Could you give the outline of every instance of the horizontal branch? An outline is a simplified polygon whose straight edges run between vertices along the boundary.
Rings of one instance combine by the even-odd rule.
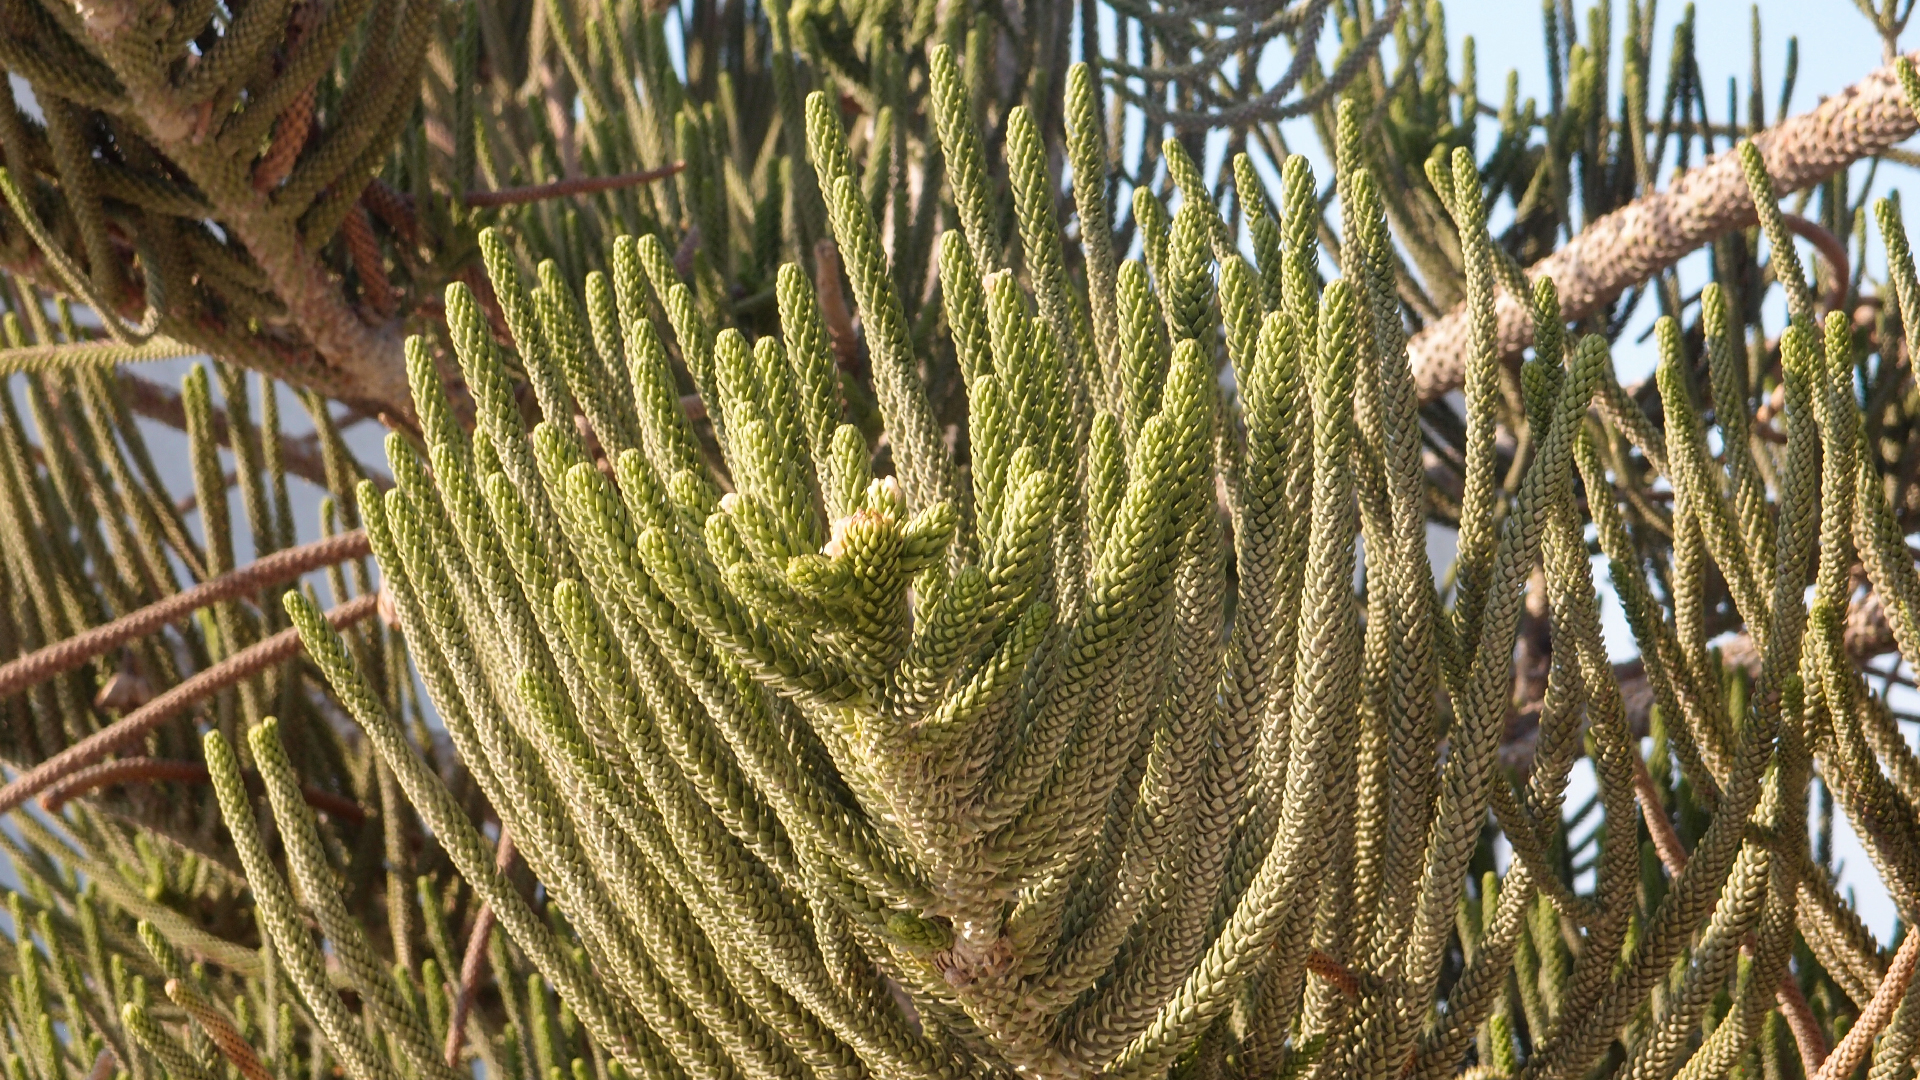
[[[25,771],[0,790],[0,814],[10,811],[71,775],[140,740],[157,727],[200,700],[254,674],[296,656],[303,648],[297,628],[289,628],[241,651],[183,681],[128,715]],[[377,595],[368,593],[329,610],[325,617],[337,631],[363,620],[376,611]]]
[[[142,783],[167,782],[200,785],[210,783],[208,767],[201,762],[131,757],[98,763],[76,771],[47,789],[40,799],[42,807],[50,813],[58,813],[67,802],[106,787]],[[308,805],[334,818],[356,826],[364,823],[368,815],[365,808],[343,796],[302,785],[300,794]],[[249,772],[245,777],[250,788],[261,787],[258,776]]]
[[[1529,279],[1553,278],[1567,320],[1580,320],[1602,309],[1627,289],[1649,279],[1718,236],[1756,224],[1757,219],[1737,152],[1729,149],[1679,177],[1664,191],[1652,192],[1588,225],[1562,248],[1527,270]],[[1813,109],[1754,136],[1777,192],[1782,194],[1818,184],[1859,159],[1881,153],[1920,128],[1904,96],[1895,67],[1890,63]],[[1433,400],[1461,386],[1472,345],[1467,312],[1463,303],[1410,339],[1409,358],[1422,402]],[[1496,301],[1496,345],[1502,358],[1520,354],[1532,341],[1532,318],[1523,300],[1501,292]]]
[[[571,178],[546,184],[502,189],[484,192],[469,192],[464,197],[464,204],[471,208],[480,208],[519,204],[600,192],[635,186],[672,177],[686,168],[683,161],[652,170],[609,176]]]
[[[201,350],[195,346],[163,336],[155,336],[140,344],[128,345],[105,339],[46,345],[33,345],[0,350],[0,375],[59,371],[77,368],[176,358],[198,354]]]
[[[141,608],[118,619],[0,665],[0,699],[74,668],[128,641],[143,637],[204,607],[295,579],[309,571],[366,555],[370,551],[364,531],[356,530],[271,554],[241,568]]]
[[[123,372],[118,381],[119,390],[131,412],[182,431],[187,428],[184,404],[176,391],[139,377]],[[317,447],[309,441],[282,435],[281,440],[281,459],[286,472],[324,488],[328,483],[323,459]],[[231,448],[231,439],[225,410],[217,406],[211,406],[211,432],[216,442]]]

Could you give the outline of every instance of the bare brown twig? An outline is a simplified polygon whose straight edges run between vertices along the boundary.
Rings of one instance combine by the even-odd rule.
[[[822,319],[826,326],[838,366],[849,373],[857,373],[860,367],[860,344],[841,286],[841,263],[837,248],[831,239],[823,238],[815,243],[815,290],[819,300]]]
[[[1909,930],[1868,1005],[1820,1068],[1814,1080],[1840,1080],[1851,1075],[1865,1058],[1872,1041],[1889,1022],[1912,982],[1916,964],[1920,959],[1920,934]]]
[[[1820,1067],[1827,1057],[1825,1037],[1797,981],[1790,973],[1783,977],[1776,991],[1776,1001],[1795,1041],[1802,1063],[1803,1071],[1809,1074]]]
[[[166,782],[201,785],[211,782],[208,769],[202,762],[132,757],[99,763],[77,771],[46,790],[40,798],[41,807],[51,813],[58,813],[67,802],[106,787],[143,783]],[[365,808],[345,797],[303,785],[300,792],[307,805],[354,826],[364,823],[368,815]],[[259,786],[258,776],[246,774],[250,788]]]
[[[1643,816],[1647,818],[1649,831],[1659,857],[1670,873],[1678,873],[1688,860],[1688,854],[1666,816],[1666,810],[1645,763],[1637,752],[1632,756],[1634,771],[1634,789],[1640,800]]]
[[[364,532],[357,530],[271,554],[246,566],[138,610],[119,619],[41,649],[0,666],[0,699],[76,667],[126,642],[154,632],[216,602],[253,593],[270,586],[290,581],[309,571],[368,554],[370,550]]]
[[[658,169],[612,176],[570,178],[546,184],[502,189],[488,192],[469,192],[464,198],[465,205],[472,208],[480,208],[519,204],[600,192],[645,184],[674,176],[685,168],[685,162],[676,162]]]
[[[1671,877],[1677,878],[1688,863],[1689,855],[1668,817],[1643,759],[1636,752],[1631,755],[1635,771],[1634,785],[1641,804],[1642,815],[1663,864]],[[1783,976],[1776,990],[1776,1001],[1795,1039],[1805,1072],[1811,1077],[1828,1057],[1825,1037],[1799,985],[1790,971]],[[1823,1072],[1820,1080],[1829,1080]]]
[[[0,813],[8,812],[77,771],[100,760],[138,740],[197,701],[239,681],[297,655],[302,647],[297,628],[289,628],[241,651],[183,681],[129,715],[23,772],[0,790]],[[377,594],[361,595],[326,612],[326,620],[337,630],[350,626],[375,613]]]
[[[448,1026],[444,1052],[445,1062],[449,1068],[457,1066],[464,1039],[466,1019],[471,1010],[477,992],[482,966],[485,960],[496,917],[490,904],[483,903],[479,910],[463,956],[457,992]],[[496,847],[496,869],[503,871],[512,864],[515,847],[503,824],[500,839]]]

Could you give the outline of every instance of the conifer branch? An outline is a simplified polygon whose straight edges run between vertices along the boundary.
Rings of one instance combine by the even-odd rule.
[[[290,628],[240,651],[175,686],[133,712],[20,774],[0,790],[0,809],[11,810],[75,772],[145,737],[148,733],[205,697],[297,655],[301,646],[298,634]],[[338,627],[350,626],[373,614],[379,597],[368,593],[327,611],[328,624]]]
[[[1911,940],[1886,956],[1835,879],[1831,836],[1844,812],[1902,906],[1920,895],[1920,762],[1900,738],[1900,697],[1920,645],[1920,583],[1907,539],[1920,519],[1920,422],[1904,357],[1920,294],[1896,205],[1875,206],[1889,280],[1853,279],[1865,251],[1834,187],[1817,223],[1780,212],[1775,194],[1910,126],[1920,78],[1904,61],[1798,120],[1708,123],[1691,11],[1679,17],[1661,101],[1641,5],[1622,36],[1546,8],[1547,104],[1482,105],[1472,44],[1453,54],[1440,3],[1226,9],[1188,0],[1033,0],[1021,27],[953,3],[871,12],[690,0],[679,23],[643,4],[479,0],[444,18],[437,0],[50,7],[0,0],[0,64],[29,80],[38,114],[0,83],[2,333],[21,371],[0,411],[0,757],[20,763],[0,798],[9,818],[8,1080],[63,1080],[103,1045],[130,1080],[294,1077],[555,1080],[1290,1076],[1576,1078],[1604,1064],[1629,1080],[1858,1071],[1896,1080],[1920,1049]],[[1607,346],[1644,292],[1663,303],[1652,384],[1621,387]],[[219,356],[172,393],[104,365],[177,346]],[[1750,214],[1763,237],[1715,241],[1715,281],[1695,294],[1671,260]],[[1273,116],[1309,110],[1336,172],[1321,185]],[[1615,665],[1589,545],[1596,542],[1639,657]],[[368,481],[342,430],[383,420],[392,485]],[[183,430],[191,489],[170,483],[137,417]],[[1460,403],[1430,399],[1435,333],[1460,333]],[[325,487],[319,544],[299,542],[289,474]],[[1154,120],[1244,120],[1220,155]],[[284,435],[277,381],[299,385],[314,435]],[[1454,565],[1429,565],[1433,524],[1455,529]],[[1312,46],[1332,19],[1344,46],[1330,70]],[[1260,79],[1266,46],[1295,52],[1282,80]],[[336,608],[285,582],[320,569]],[[81,302],[129,341],[90,341]],[[1583,756],[1594,795],[1569,805]]]
[[[1583,319],[1629,288],[1648,279],[1714,238],[1757,221],[1737,152],[1728,150],[1675,180],[1666,190],[1652,193],[1586,226],[1566,245],[1527,271],[1528,279],[1551,278],[1559,288],[1566,318]],[[1853,162],[1876,153],[1912,135],[1917,125],[1897,68],[1913,60],[1903,57],[1822,102],[1818,107],[1753,136],[1778,193],[1792,192],[1817,184]],[[1414,335],[1408,347],[1422,402],[1460,387],[1467,365],[1467,312],[1458,308]],[[1521,299],[1502,293],[1496,304],[1498,352],[1504,357],[1515,356],[1532,342],[1532,322]]]
[[[87,342],[25,347],[0,350],[0,370],[9,374],[23,372],[42,373],[84,366],[112,366],[127,363],[174,358],[193,355],[199,351],[196,347],[161,336],[133,346],[110,342]]]
[[[545,184],[483,192],[468,192],[463,197],[464,204],[471,208],[508,206],[616,190],[655,182],[678,175],[686,168],[686,162],[676,162],[662,168],[614,176],[573,178]]]
[[[295,579],[312,570],[366,555],[370,550],[363,532],[357,530],[268,555],[245,567],[213,579],[102,626],[0,665],[0,697],[4,697],[78,666],[133,639],[142,637],[208,606]]]
[[[78,770],[42,792],[40,799],[42,807],[50,813],[58,813],[65,804],[100,788],[150,782],[170,782],[197,785],[211,783],[205,765],[195,762],[133,757],[103,762]],[[310,806],[350,824],[362,824],[368,817],[366,809],[339,795],[303,787],[300,794]],[[250,778],[250,782],[257,786],[257,778]]]

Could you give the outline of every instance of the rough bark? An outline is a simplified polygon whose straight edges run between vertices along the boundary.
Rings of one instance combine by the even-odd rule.
[[[1592,223],[1565,246],[1527,270],[1529,279],[1552,277],[1568,320],[1577,320],[1594,313],[1630,287],[1648,279],[1716,237],[1757,223],[1737,153],[1729,150],[1684,174],[1665,190],[1653,192]],[[1754,136],[1778,192],[1782,194],[1816,185],[1857,160],[1878,153],[1913,134],[1919,126],[1903,94],[1894,66],[1890,63],[1815,108]],[[1421,401],[1433,400],[1461,386],[1471,342],[1467,314],[1462,304],[1414,336],[1408,345]],[[1532,343],[1532,320],[1523,302],[1503,292],[1497,298],[1498,344],[1503,357],[1515,356]]]

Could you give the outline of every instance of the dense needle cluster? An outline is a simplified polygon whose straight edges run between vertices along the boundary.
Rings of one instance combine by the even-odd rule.
[[[1662,115],[1649,101],[1650,11],[1632,8],[1620,119],[1608,116],[1605,6],[1576,45],[1571,8],[1546,7],[1553,99],[1543,119],[1509,92],[1491,154],[1476,155],[1473,60],[1450,76],[1440,6],[1114,4],[1141,65],[1065,66],[1069,4],[1034,4],[1018,31],[959,6],[807,3],[694,37],[677,75],[658,10],[612,4],[638,55],[551,0],[522,28],[499,4],[339,3],[290,44],[260,36],[304,6],[60,11],[0,0],[0,65],[25,72],[43,114],[0,100],[4,345],[33,425],[0,398],[0,713],[12,949],[0,955],[0,1061],[8,1080],[794,1080],[1219,1077],[1908,1079],[1920,1063],[1919,936],[1878,942],[1837,884],[1833,821],[1844,812],[1903,918],[1920,909],[1920,764],[1901,727],[1920,646],[1920,438],[1905,328],[1920,326],[1920,290],[1896,200],[1850,203],[1844,176],[1824,183],[1814,220],[1780,209],[1767,165],[1790,125],[1748,143],[1714,127],[1681,21]],[[1712,241],[1714,280],[1692,297],[1661,267],[1624,299],[1563,296],[1531,263],[1651,190],[1662,159],[1722,139],[1759,223]],[[1280,85],[1212,84],[1195,72],[1281,35],[1308,57]],[[1654,379],[1621,386],[1609,345],[1641,299],[1661,305]],[[170,494],[136,412],[185,429],[194,493]],[[175,396],[110,365],[213,347]],[[421,72],[452,140],[395,132],[415,111],[391,73]],[[573,190],[586,163],[678,168],[662,184]],[[341,431],[372,412],[389,421],[385,474],[354,461]],[[1296,110],[1322,124],[1334,177],[1274,141]],[[1893,100],[1910,131],[1920,80],[1903,60],[1858,100]],[[1639,658],[1615,665],[1602,631],[1600,587],[1619,599]],[[326,489],[320,540],[298,542],[299,477]],[[312,437],[283,433],[276,377],[301,385]],[[319,70],[363,19],[383,30],[336,76]],[[1339,61],[1320,71],[1312,43],[1347,8]],[[1885,245],[1888,280],[1868,295],[1867,232]],[[1791,322],[1764,333],[1761,301],[1777,283]],[[154,121],[208,100],[199,135]],[[1128,115],[1184,137],[1120,138]],[[1435,525],[1455,541],[1451,565],[1428,561]],[[1224,162],[1190,135],[1231,128]],[[233,487],[257,561],[239,558]],[[1802,268],[1793,236],[1815,239],[1819,273]]]
[[[1028,291],[1006,270],[979,271],[966,228],[940,238],[948,321],[968,389],[971,460],[963,478],[931,425],[871,212],[851,176],[837,120],[818,96],[809,105],[811,148],[870,344],[895,473],[875,480],[868,445],[841,417],[815,296],[797,273],[781,278],[782,335],[755,341],[705,324],[642,241],[615,244],[611,287],[590,277],[585,305],[546,264],[530,292],[496,237],[481,240],[541,414],[588,416],[594,445],[569,423],[525,425],[479,307],[460,285],[448,293],[449,325],[478,416],[470,436],[456,424],[421,344],[412,369],[425,451],[391,436],[392,492],[362,484],[360,508],[415,658],[458,750],[584,947],[592,980],[549,944],[521,943],[598,1043],[631,1070],[708,1076],[848,1072],[935,1076],[1007,1067],[1046,1076],[1158,1074],[1190,1053],[1372,1075],[1448,1073],[1504,998],[1521,953],[1565,949],[1528,931],[1560,921],[1582,946],[1528,1023],[1527,1075],[1585,1075],[1693,951],[1628,1050],[1630,1076],[1744,1055],[1787,976],[1807,861],[1803,808],[1814,758],[1848,809],[1881,826],[1897,881],[1912,811],[1876,764],[1891,721],[1841,650],[1848,553],[1858,549],[1896,628],[1920,593],[1876,474],[1861,476],[1850,326],[1838,313],[1818,328],[1797,269],[1777,263],[1800,321],[1785,332],[1786,448],[1768,463],[1781,508],[1770,507],[1745,439],[1715,462],[1696,416],[1678,324],[1661,323],[1663,438],[1615,386],[1604,340],[1566,336],[1550,281],[1533,290],[1539,346],[1520,374],[1529,451],[1516,483],[1493,475],[1498,358],[1484,346],[1468,374],[1468,457],[1453,605],[1442,606],[1426,563],[1420,439],[1383,211],[1368,171],[1342,170],[1345,276],[1322,285],[1309,168],[1287,161],[1275,220],[1261,191],[1240,193],[1268,256],[1257,266],[1237,254],[1211,201],[1183,194],[1162,235],[1106,282],[1107,330],[1058,274],[1062,241],[1032,120],[1013,113],[1008,150]],[[1634,611],[1643,657],[1690,781],[1711,794],[1709,821],[1655,896],[1642,897],[1638,847],[1608,838],[1591,895],[1574,895],[1545,856],[1575,755],[1588,748],[1609,822],[1632,829],[1639,752],[1607,660],[1583,531],[1589,514],[1624,598],[1653,591],[1618,512],[1597,444],[1637,435],[1673,487],[1677,593],[1711,566],[1722,575],[1759,651],[1758,675],[1729,698],[1696,620]],[[437,837],[468,829],[312,603],[288,597],[308,647]],[[1525,591],[1538,566],[1555,644],[1532,775],[1517,791],[1497,768]],[[1431,172],[1467,250],[1469,304],[1490,309],[1496,279],[1473,162],[1463,151]],[[1481,927],[1440,1013],[1432,1010],[1489,807],[1512,843],[1514,869],[1477,902]],[[711,470],[672,391],[668,350],[645,317],[649,288],[671,317],[674,349],[701,388],[727,479]],[[1704,348],[1716,381],[1738,379],[1722,295],[1709,287]],[[1752,952],[1713,1039],[1687,1043],[1744,942]],[[978,142],[962,102],[937,103],[950,156],[961,161]],[[954,169],[962,222],[983,218],[988,194]],[[469,881],[489,872],[473,837],[448,849]],[[1356,539],[1377,555],[1355,597]]]

